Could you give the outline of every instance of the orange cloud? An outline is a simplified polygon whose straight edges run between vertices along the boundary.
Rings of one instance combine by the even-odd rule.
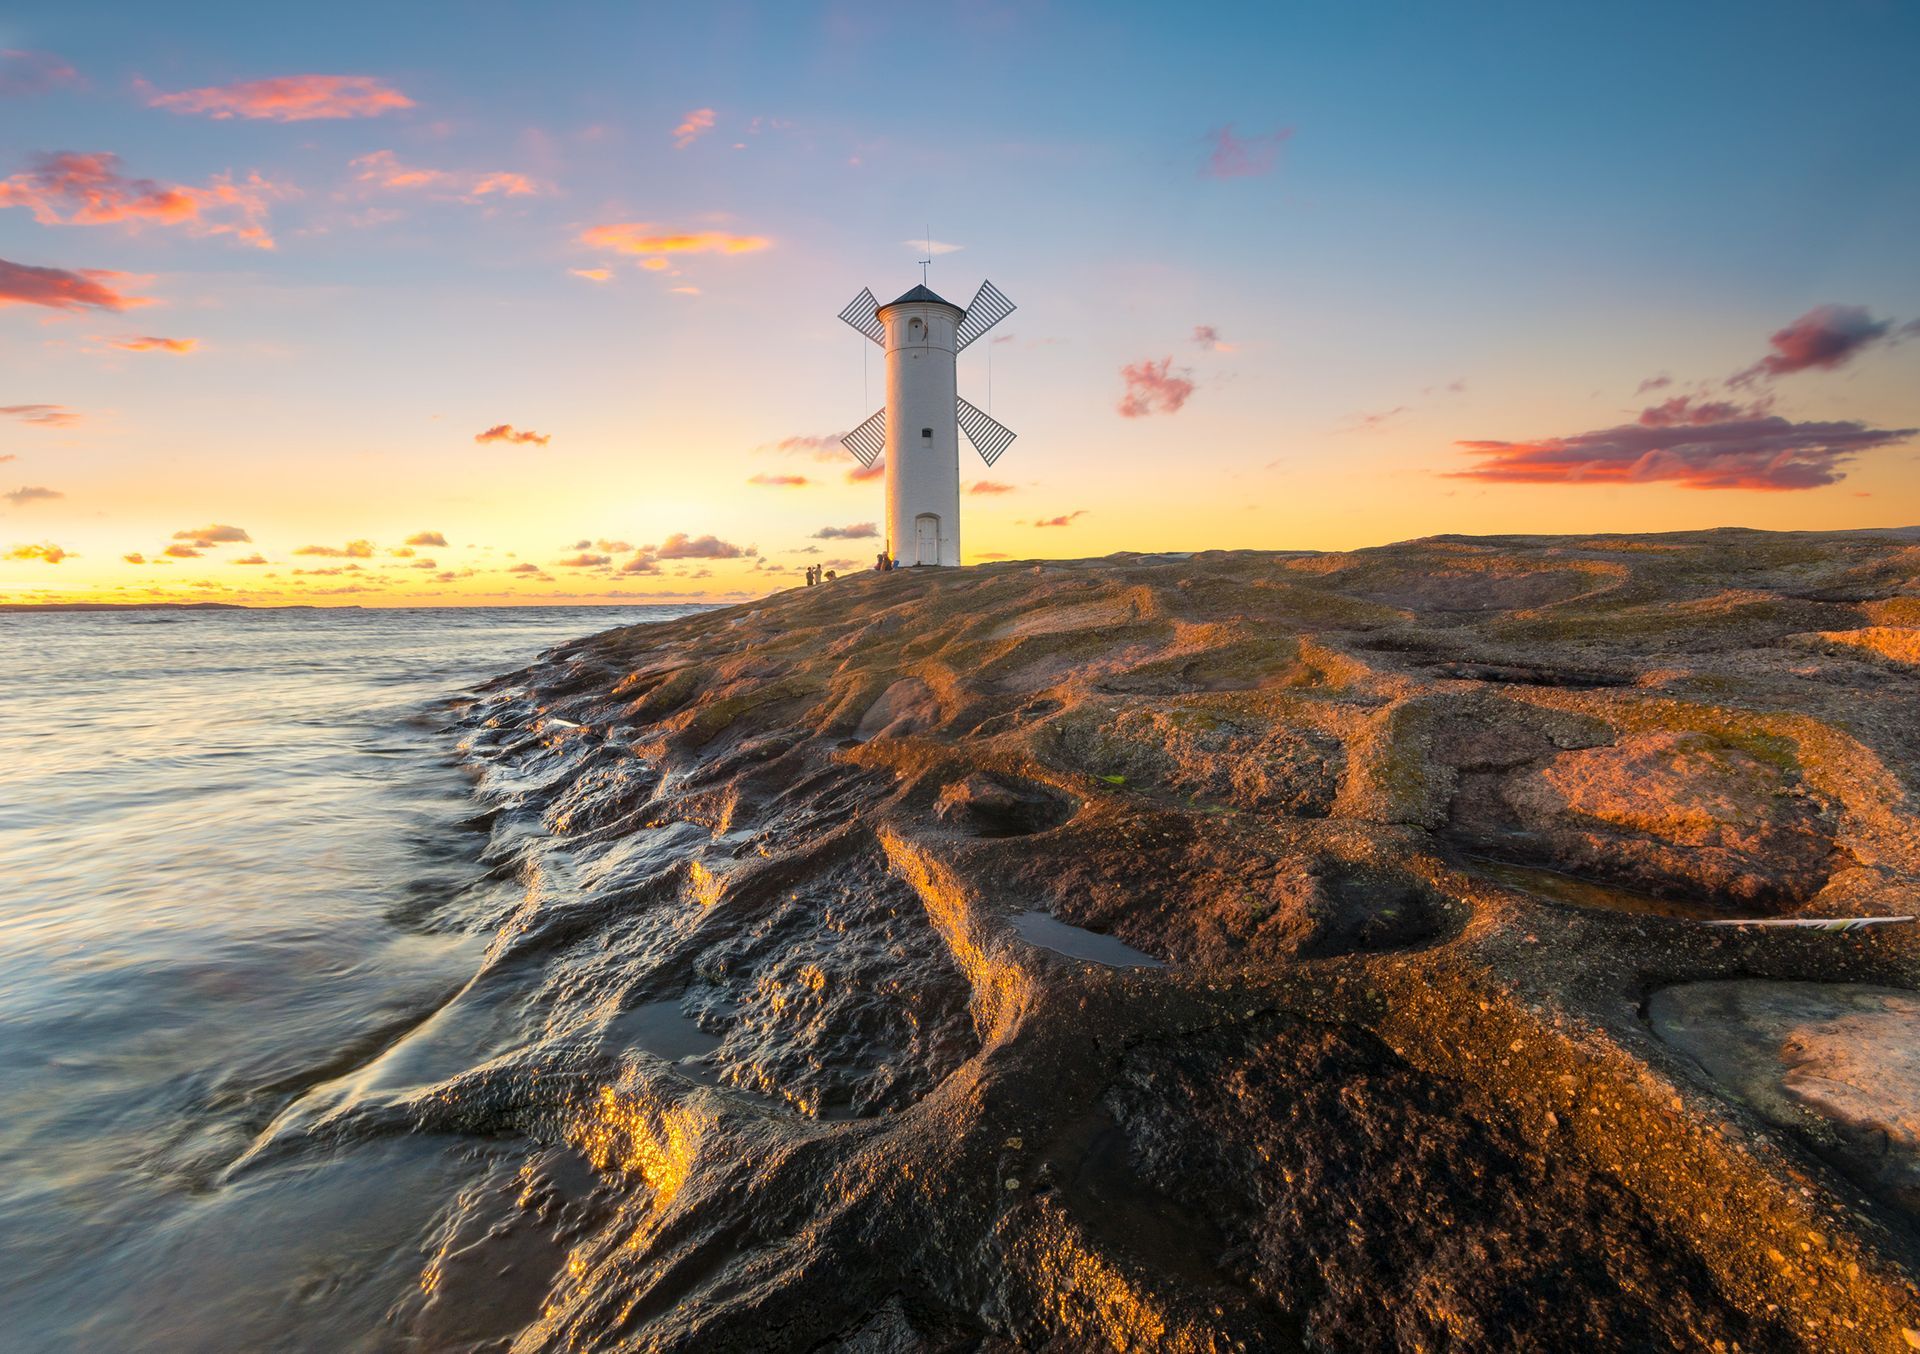
[[[579,241],[591,247],[630,254],[655,256],[679,253],[706,253],[735,254],[755,252],[769,248],[772,242],[764,236],[739,235],[716,231],[690,232],[662,232],[659,227],[644,221],[593,226],[582,232]]]
[[[358,180],[384,188],[398,190],[418,189],[450,196],[472,204],[490,195],[511,196],[537,195],[542,189],[531,178],[517,173],[501,171],[487,173],[461,172],[411,167],[401,164],[392,150],[379,150],[351,161],[350,166],[359,170]]]
[[[416,106],[412,100],[372,76],[294,75],[158,95],[149,101],[151,106],[188,114],[205,114],[216,119],[247,118],[285,122],[371,117]]]
[[[700,108],[688,112],[673,132],[675,149],[685,149],[701,136],[713,128],[716,118],[715,110],[708,108]]]
[[[1005,483],[983,480],[975,483],[968,488],[967,493],[974,495],[997,495],[1015,492],[1015,486]]]
[[[186,354],[195,351],[199,340],[150,336],[131,336],[119,339],[108,340],[109,346],[118,349],[137,352],[164,352],[174,354]]]
[[[136,565],[143,565],[148,562],[142,553],[138,552],[130,552],[122,556],[124,562]]]
[[[500,424],[491,427],[474,436],[474,441],[481,444],[499,442],[545,446],[551,441],[551,435],[528,431],[517,430],[511,424]]]
[[[9,560],[41,560],[49,564],[58,564],[70,554],[60,546],[46,542],[37,544],[25,544],[14,547],[7,552],[5,558]]]
[[[201,551],[193,545],[181,543],[174,543],[165,548],[164,554],[173,558],[201,558]]]
[[[66,426],[78,422],[82,416],[62,406],[46,404],[25,404],[0,407],[0,415],[14,417],[30,424],[49,427]]]
[[[266,222],[271,198],[286,192],[254,173],[238,184],[228,175],[216,177],[204,188],[160,184],[154,180],[129,178],[121,173],[117,154],[60,152],[33,157],[30,169],[0,180],[0,207],[27,207],[42,225],[183,226],[201,235],[231,235],[246,244],[267,250],[275,246]]]
[[[597,283],[604,283],[610,281],[614,275],[612,270],[604,268],[576,269],[568,269],[571,275]]]
[[[803,487],[811,482],[805,476],[795,475],[781,475],[757,473],[746,481],[750,484],[769,487]]]
[[[29,304],[67,311],[93,308],[117,312],[131,307],[150,304],[150,299],[127,295],[115,289],[114,281],[131,275],[109,270],[85,269],[76,271],[20,264],[0,259],[0,305]]]
[[[362,539],[347,542],[344,546],[339,548],[317,545],[309,545],[298,548],[293,553],[298,556],[313,556],[333,558],[371,558],[374,552],[373,544],[369,541]]]
[[[884,457],[874,459],[871,464],[857,465],[846,472],[845,480],[849,483],[860,483],[883,477],[886,469]]]
[[[420,531],[407,537],[404,544],[410,546],[448,547],[448,542],[444,534],[438,531]]]
[[[236,558],[230,562],[239,565],[265,565],[270,562],[262,555],[256,552],[243,557]]]
[[[690,538],[686,533],[676,532],[671,535],[652,553],[659,559],[716,559],[739,558],[753,553],[751,548],[744,548],[711,535]]]
[[[41,486],[22,486],[21,488],[1,494],[0,497],[17,507],[36,501],[49,501],[65,498],[64,492]]]
[[[554,562],[559,566],[570,568],[592,568],[608,566],[611,562],[611,557],[605,554],[583,552]]]
[[[1047,519],[1040,519],[1033,521],[1030,525],[1038,528],[1053,527],[1067,527],[1080,516],[1085,515],[1086,510],[1077,510],[1071,513]]]

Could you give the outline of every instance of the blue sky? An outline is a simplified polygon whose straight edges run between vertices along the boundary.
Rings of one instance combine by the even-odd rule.
[[[878,485],[844,480],[851,461],[772,450],[787,438],[831,439],[877,404],[878,365],[834,314],[863,284],[886,296],[918,280],[916,236],[962,246],[935,258],[930,282],[962,302],[989,276],[1021,305],[992,348],[994,413],[1022,435],[967,513],[971,559],[1223,545],[1340,548],[1431,532],[1881,524],[1920,520],[1920,475],[1900,431],[1920,422],[1909,322],[1920,316],[1920,114],[1910,93],[1920,18],[1909,4],[1647,6],[827,6],[335,5],[324,8],[27,4],[0,21],[0,49],[18,54],[0,100],[0,261],[124,274],[129,310],[0,303],[0,408],[55,406],[63,422],[0,415],[0,481],[59,494],[0,503],[0,550],[53,543],[64,553],[0,560],[0,592],[114,594],[195,587],[209,595],[466,600],[765,590],[814,561],[818,530],[877,518]],[[115,156],[116,183],[244,186],[273,249],[216,227],[234,214],[77,221],[72,191],[33,167],[59,151]],[[179,95],[296,76],[369,81],[405,104],[300,120],[182,108]],[[293,574],[303,547],[367,539],[383,551],[425,528],[453,539],[435,572],[396,555],[352,578]],[[1723,385],[1808,314],[1861,338],[1839,356],[1736,391]],[[730,253],[620,254],[582,242],[588,230],[621,223],[764,244]],[[1642,456],[1634,439],[1589,439],[1682,392],[1706,441]],[[240,522],[268,564],[236,571],[233,549],[138,565],[195,523]],[[645,554],[676,534],[739,546],[740,554],[692,561]],[[1750,433],[1765,418],[1768,447],[1794,443],[1793,476],[1759,466]],[[986,344],[963,359],[962,392],[984,404]],[[192,339],[189,353],[114,348],[136,334]],[[1142,363],[1155,373],[1144,414],[1121,414]],[[474,434],[507,423],[550,441],[476,444]],[[1809,429],[1859,425],[1843,450]],[[479,188],[493,175],[517,175],[524,193]],[[750,483],[776,473],[810,481],[784,490]],[[1474,455],[1464,441],[1526,445]]]

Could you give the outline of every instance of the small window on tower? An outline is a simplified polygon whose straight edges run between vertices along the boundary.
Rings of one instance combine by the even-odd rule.
[[[933,434],[933,429],[930,427],[923,427],[921,436],[926,439],[930,439]]]

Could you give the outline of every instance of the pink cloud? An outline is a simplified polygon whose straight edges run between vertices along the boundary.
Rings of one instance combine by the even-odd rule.
[[[824,527],[812,534],[812,539],[875,539],[879,534],[876,523],[866,522],[840,527],[830,526]]]
[[[1029,524],[1034,527],[1041,528],[1069,526],[1076,519],[1080,516],[1085,515],[1087,510],[1077,510],[1073,512],[1047,519],[1038,519]]]
[[[686,533],[673,533],[653,552],[659,559],[719,559],[738,558],[748,555],[751,551],[709,535],[691,539]]]
[[[181,226],[199,235],[230,235],[248,245],[269,250],[275,246],[268,227],[269,200],[286,192],[254,173],[237,184],[230,175],[217,177],[204,188],[162,184],[154,180],[129,178],[121,173],[119,156],[105,152],[59,152],[31,157],[29,169],[0,180],[0,207],[25,207],[44,225]]]
[[[673,131],[675,149],[684,149],[713,128],[716,120],[715,110],[708,108],[699,108],[688,112]]]
[[[1186,371],[1176,375],[1171,373],[1171,357],[1156,361],[1149,359],[1123,367],[1120,371],[1125,384],[1125,393],[1117,408],[1122,417],[1139,418],[1156,412],[1173,413],[1181,409],[1194,390],[1195,384]]]
[[[216,119],[245,118],[285,122],[370,117],[414,107],[414,101],[372,76],[294,75],[158,95],[149,100],[151,106],[179,113],[204,114]]]
[[[130,275],[109,270],[85,269],[74,271],[20,264],[0,259],[0,305],[28,304],[69,311],[89,308],[116,311],[151,303],[148,298],[131,296],[116,290],[115,282]]]
[[[1832,484],[1844,478],[1843,465],[1863,452],[1906,442],[1920,429],[1874,429],[1852,421],[1794,423],[1780,417],[1751,414],[1714,422],[1637,423],[1570,436],[1521,441],[1461,441],[1458,446],[1482,463],[1448,477],[1507,483],[1599,486],[1664,482],[1691,489],[1804,490]]]
[[[60,405],[42,404],[21,404],[23,405],[0,406],[0,416],[12,417],[33,425],[48,427],[68,426],[80,421],[81,415]]]
[[[1294,133],[1293,127],[1283,127],[1272,132],[1243,138],[1235,135],[1232,124],[1210,130],[1208,138],[1213,148],[1201,175],[1220,179],[1263,175],[1272,172],[1276,166],[1281,150]]]
[[[475,204],[490,196],[512,197],[538,195],[542,187],[524,174],[502,171],[488,172],[450,171],[402,165],[392,150],[378,150],[352,160],[349,166],[359,171],[357,180],[381,188],[400,191],[414,190]]]
[[[1874,320],[1865,307],[1845,305],[1821,305],[1809,311],[1769,337],[1772,352],[1728,380],[1730,385],[1738,386],[1808,370],[1834,370],[1848,363],[1860,352],[1887,338],[1893,329],[1892,322]]]
[[[1015,486],[1005,483],[983,480],[976,482],[967,488],[967,492],[972,495],[998,495],[1010,493],[1015,491]]]
[[[1203,350],[1227,353],[1235,351],[1235,345],[1225,342],[1221,337],[1217,328],[1212,325],[1196,325],[1192,337],[1194,343]]]
[[[77,84],[80,78],[74,67],[50,53],[15,49],[0,50],[0,97],[22,97],[41,94]]]

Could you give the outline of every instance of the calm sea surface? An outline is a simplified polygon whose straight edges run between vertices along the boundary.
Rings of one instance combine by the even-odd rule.
[[[567,638],[691,608],[383,610],[0,614],[0,1347],[12,1350],[340,1348],[367,1344],[397,1274],[418,1266],[420,1233],[459,1185],[463,1164],[438,1142],[402,1139],[356,1154],[350,1166],[321,1157],[243,1173],[230,1169],[293,1094],[352,1070],[463,986],[486,939],[460,927],[461,899],[486,886],[471,796],[448,728],[445,700]]]

